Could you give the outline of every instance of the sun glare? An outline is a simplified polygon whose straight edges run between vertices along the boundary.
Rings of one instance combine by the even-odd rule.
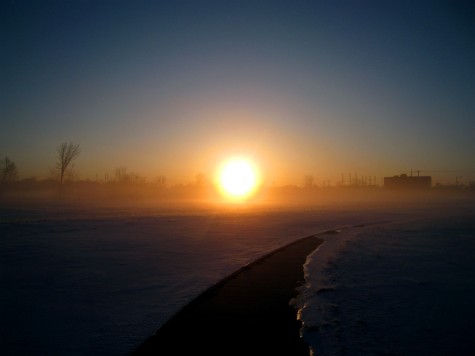
[[[227,196],[240,199],[250,197],[255,191],[259,183],[259,179],[257,170],[250,160],[243,158],[235,158],[229,160],[225,163],[220,171],[219,178],[219,184],[222,190]]]

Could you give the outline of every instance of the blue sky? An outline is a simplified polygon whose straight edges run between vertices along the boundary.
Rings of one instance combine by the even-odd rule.
[[[200,171],[211,177],[219,162],[231,155],[249,155],[260,164],[268,182],[301,184],[304,175],[311,174],[319,180],[340,180],[342,174],[356,174],[380,177],[420,170],[443,182],[453,182],[457,176],[475,180],[475,95],[475,6],[468,1],[75,1],[5,1],[1,3],[0,112],[0,153],[15,161],[22,177],[47,176],[54,165],[56,145],[64,141],[78,142],[83,150],[75,166],[80,178],[95,178],[121,165],[144,176],[166,175],[171,183],[188,182]]]

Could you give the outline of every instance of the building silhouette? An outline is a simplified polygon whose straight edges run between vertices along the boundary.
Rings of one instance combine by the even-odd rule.
[[[398,175],[391,177],[384,177],[384,187],[391,189],[427,189],[431,188],[432,180],[431,176],[409,176],[405,174],[402,174],[398,176]]]

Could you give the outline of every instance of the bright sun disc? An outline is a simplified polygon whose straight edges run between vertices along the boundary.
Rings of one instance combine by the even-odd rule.
[[[243,198],[247,197],[253,193],[257,187],[258,183],[258,176],[256,168],[246,159],[238,158],[227,161],[223,166],[219,176],[219,183],[223,191],[228,195],[235,198]]]

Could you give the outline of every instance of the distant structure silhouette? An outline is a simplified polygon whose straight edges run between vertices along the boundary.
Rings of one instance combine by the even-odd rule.
[[[391,189],[427,189],[431,188],[432,180],[431,176],[409,176],[406,174],[397,175],[392,177],[384,177],[384,187]]]

